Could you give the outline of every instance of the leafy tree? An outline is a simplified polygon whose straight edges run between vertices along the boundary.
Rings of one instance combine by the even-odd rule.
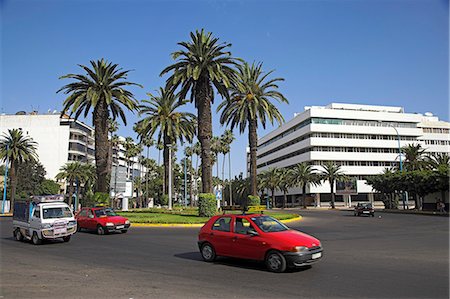
[[[37,192],[38,195],[51,195],[58,194],[60,191],[60,185],[54,181],[53,180],[45,179],[44,179],[39,186]]]
[[[233,58],[228,49],[232,44],[224,43],[220,43],[218,38],[213,37],[212,33],[206,33],[203,29],[190,34],[191,40],[188,42],[181,42],[177,44],[184,49],[172,53],[172,58],[177,61],[163,70],[160,74],[172,73],[168,79],[166,85],[170,90],[174,90],[180,86],[179,98],[184,100],[190,90],[190,100],[195,103],[198,113],[197,117],[198,121],[198,139],[201,145],[202,174],[202,191],[210,193],[213,191],[212,181],[211,156],[212,120],[211,109],[211,105],[214,101],[214,87],[223,98],[229,98],[228,90],[235,76],[235,71],[233,67],[237,65],[238,60]]]
[[[308,184],[316,185],[320,185],[320,178],[317,173],[315,173],[310,165],[306,163],[302,162],[297,164],[293,167],[292,167],[290,171],[291,183],[293,187],[302,187],[302,203],[304,208],[306,208],[306,188]]]
[[[156,141],[162,143],[164,150],[163,154],[164,158],[165,180],[164,192],[168,194],[169,160],[169,145],[174,145],[178,140],[182,143],[186,140],[191,142],[194,135],[196,118],[192,113],[184,112],[180,112],[179,109],[188,102],[184,100],[179,101],[175,95],[170,91],[160,88],[158,95],[148,94],[150,98],[143,101],[144,104],[140,105],[140,115],[146,116],[136,124],[140,127],[139,136],[152,138],[158,130]]]
[[[19,165],[18,169],[17,180],[17,193],[22,197],[27,197],[31,195],[38,195],[40,186],[45,179],[46,172],[42,164],[35,160],[29,160]]]
[[[271,191],[272,199],[272,207],[275,207],[275,190],[278,188],[280,179],[280,173],[279,169],[275,168],[269,168],[269,169],[265,171],[260,174],[260,179],[261,187],[267,189]]]
[[[335,207],[335,196],[334,185],[336,181],[341,180],[345,180],[346,178],[345,174],[341,171],[341,166],[335,164],[331,161],[326,161],[324,165],[322,165],[323,170],[320,171],[320,173],[321,179],[329,182],[331,191],[331,206],[333,210]]]
[[[231,144],[234,140],[235,138],[231,130],[225,130],[221,137],[222,149],[223,156],[222,175],[222,181],[226,182],[225,181],[224,171],[225,169],[225,158],[228,153],[229,156],[229,170],[228,168],[229,174],[229,182],[231,182],[231,152],[230,154],[231,148]],[[230,192],[229,202],[231,206],[232,204],[232,193],[231,189],[232,185],[231,183],[229,184]],[[224,195],[223,200],[224,201],[225,200],[225,196]]]
[[[95,180],[95,175],[94,170],[91,164],[82,163],[78,162],[69,162],[60,168],[60,172],[56,176],[56,180],[65,180],[67,184],[68,200],[69,205],[72,205],[72,198],[74,191],[74,185],[78,185],[84,184],[86,188],[89,183],[93,184]]]
[[[288,103],[287,99],[279,92],[277,82],[285,80],[282,78],[268,79],[273,71],[264,73],[262,69],[262,63],[249,65],[245,62],[238,66],[238,77],[235,84],[230,88],[232,100],[225,100],[218,106],[217,111],[223,110],[221,114],[220,123],[230,125],[231,130],[238,126],[241,135],[248,126],[248,137],[250,149],[250,165],[251,195],[256,196],[257,192],[256,158],[257,158],[257,131],[259,122],[264,129],[268,120],[272,124],[276,121],[280,124],[284,122],[284,118],[276,107],[272,102],[274,100],[281,102]]]
[[[425,151],[421,146],[420,144],[410,144],[402,148],[402,152],[405,156],[404,168],[408,171],[420,170],[425,168],[426,163],[425,162]]]
[[[84,117],[87,117],[92,108],[92,114],[93,124],[95,128],[95,158],[97,179],[96,192],[109,192],[109,181],[111,169],[108,166],[110,150],[110,145],[108,141],[108,119],[116,120],[119,116],[126,126],[126,120],[125,113],[122,106],[131,111],[136,110],[138,103],[131,92],[123,87],[135,85],[141,87],[141,85],[123,80],[127,78],[129,71],[124,71],[116,64],[108,63],[105,59],[95,61],[90,61],[92,69],[83,65],[79,65],[86,73],[85,75],[79,74],[70,74],[60,77],[61,80],[66,78],[75,80],[75,82],[66,85],[57,91],[69,95],[64,102],[63,114],[67,113],[70,108],[70,115],[75,114],[75,120],[84,112]]]
[[[278,183],[278,189],[283,192],[283,201],[282,206],[283,210],[286,206],[287,198],[287,193],[289,188],[292,187],[292,178],[290,170],[286,168],[282,168],[278,169],[278,171],[279,176]]]
[[[142,149],[141,145],[135,143],[132,137],[126,137],[124,142],[122,144],[124,148],[125,152],[125,157],[127,160],[127,177],[132,180],[133,180],[134,164],[134,158],[139,155],[142,151]]]
[[[0,159],[4,162],[9,164],[10,171],[9,173],[11,190],[10,201],[11,207],[14,207],[14,201],[16,192],[18,172],[18,169],[20,165],[28,161],[36,160],[38,159],[36,151],[37,149],[37,143],[30,137],[24,136],[21,130],[17,129],[9,129],[7,135],[5,132],[0,140]]]

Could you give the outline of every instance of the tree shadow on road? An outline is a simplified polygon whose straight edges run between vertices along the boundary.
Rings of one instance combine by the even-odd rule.
[[[212,264],[218,265],[222,265],[241,268],[245,269],[254,270],[264,271],[268,272],[265,265],[262,261],[249,260],[227,257],[218,257]],[[192,260],[200,262],[205,263],[199,252],[185,252],[187,253],[175,254],[174,256],[179,258]],[[311,268],[311,266],[304,266],[306,267],[292,268],[288,268],[285,273],[300,272],[307,270]]]

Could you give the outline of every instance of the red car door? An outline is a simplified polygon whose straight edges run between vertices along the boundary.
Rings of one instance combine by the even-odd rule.
[[[77,216],[77,223],[78,227],[83,228],[87,227],[85,225],[87,213],[87,210],[85,209],[81,209],[83,210],[80,210]]]
[[[88,210],[88,215],[86,219],[86,228],[88,229],[95,230],[97,227],[97,223],[96,223],[94,211],[91,209]]]
[[[231,245],[233,234],[231,231],[232,217],[230,216],[222,216],[217,219],[213,224],[210,231],[208,239],[215,249],[217,255],[230,256],[231,254],[230,249],[231,251]]]
[[[262,236],[258,235],[254,235],[248,234],[248,231],[252,229],[252,230],[256,231],[255,226],[251,224],[249,220],[244,217],[237,216],[235,218],[233,235],[231,249],[232,256],[241,258],[257,260],[262,260],[268,247]]]

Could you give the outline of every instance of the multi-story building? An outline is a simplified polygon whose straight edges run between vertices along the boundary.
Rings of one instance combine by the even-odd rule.
[[[39,114],[36,112],[27,113],[22,111],[12,115],[0,115],[0,132],[3,136],[10,129],[19,129],[23,131],[24,135],[31,137],[37,144],[37,152],[40,162],[44,167],[46,171],[46,177],[54,180],[61,167],[68,162],[73,161],[89,162],[93,163],[95,159],[94,150],[94,129],[80,121],[71,118],[67,116],[60,116],[60,112],[54,111],[47,114]]]
[[[352,195],[354,200],[366,200],[373,201],[375,193],[371,186],[366,184],[365,177],[382,173],[383,169],[399,166],[399,142],[401,147],[411,144],[420,144],[427,152],[444,153],[450,153],[450,123],[441,121],[430,113],[421,114],[413,113],[405,113],[402,107],[363,105],[332,103],[326,106],[317,106],[305,107],[304,112],[295,114],[294,118],[258,140],[257,172],[259,173],[272,167],[279,168],[290,167],[301,162],[307,162],[313,165],[315,170],[320,170],[325,161],[332,161],[341,166],[342,171],[348,176],[356,180],[357,194]],[[330,187],[327,181],[318,186],[307,186],[307,194],[315,198],[316,204],[330,200]],[[301,193],[300,187],[289,190],[290,197],[288,201],[296,200]],[[343,200],[338,195],[337,200]]]

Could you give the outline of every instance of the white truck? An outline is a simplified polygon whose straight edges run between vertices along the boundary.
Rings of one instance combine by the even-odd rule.
[[[76,233],[77,229],[77,222],[69,206],[63,201],[64,197],[61,195],[52,195],[50,196],[34,196],[27,200],[19,200],[14,203],[13,224],[13,235],[16,240],[21,241],[24,239],[31,240],[33,244],[37,245],[41,244],[44,239],[52,239],[61,238],[67,243],[70,239],[72,234]]]

